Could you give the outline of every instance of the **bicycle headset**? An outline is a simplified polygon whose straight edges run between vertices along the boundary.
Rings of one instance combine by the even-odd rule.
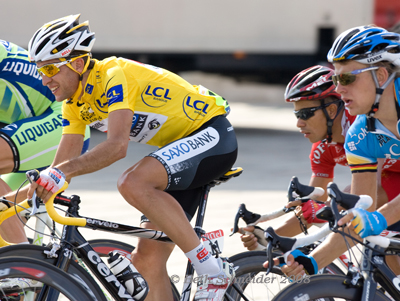
[[[295,102],[303,100],[320,100],[321,106],[327,121],[327,133],[325,142],[330,143],[332,140],[332,128],[335,118],[337,117],[344,107],[344,103],[341,99],[341,96],[335,90],[335,86],[331,78],[335,71],[325,66],[317,65],[300,72],[294,76],[287,86],[285,92],[285,98],[286,102]],[[325,107],[331,104],[337,104],[337,114],[331,119]],[[336,101],[329,103],[326,102],[326,98],[331,97],[338,99]]]
[[[391,63],[395,68],[400,66],[400,35],[396,33],[390,32],[383,28],[377,27],[373,25],[369,25],[351,28],[337,37],[327,56],[329,63],[342,62],[348,60],[353,60],[371,66],[376,63],[385,61]],[[375,100],[367,116],[367,131],[375,131],[375,122],[374,115],[378,110],[381,96],[384,90],[395,77],[397,72],[393,72],[382,86],[379,85],[376,74],[376,70],[371,70],[373,79],[376,86],[376,95]],[[396,100],[396,106],[398,118],[400,120],[400,107]]]

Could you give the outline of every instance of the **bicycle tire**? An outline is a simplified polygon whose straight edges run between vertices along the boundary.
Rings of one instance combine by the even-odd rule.
[[[231,299],[227,299],[238,301],[243,300],[238,291],[238,290],[244,294],[248,300],[270,300],[284,288],[290,284],[290,279],[283,274],[280,268],[274,267],[269,275],[265,275],[266,269],[262,265],[267,259],[266,251],[247,251],[235,255],[229,258],[229,261],[233,263],[236,274],[234,282],[237,285],[236,288],[232,285],[228,288],[227,293]],[[329,267],[329,272],[336,272],[343,275],[343,272],[333,263],[327,267]],[[283,254],[277,253],[273,253],[273,257],[281,256]]]
[[[348,277],[341,275],[335,275],[322,274],[311,276],[302,280],[302,282],[294,283],[284,289],[276,295],[273,301],[307,300],[316,300],[320,301],[325,300],[360,300],[362,296],[363,288],[362,286],[358,287],[350,287],[344,284],[344,282]],[[376,301],[391,300],[379,291],[377,291],[375,296],[372,299]],[[309,280],[309,283],[304,282]]]
[[[40,260],[32,259],[34,258],[12,256],[0,259],[0,300],[21,300],[27,298],[30,300],[39,300],[39,295],[44,285],[56,290],[59,295],[60,300],[71,300],[75,301],[88,300],[94,300],[82,286],[71,276],[57,268]]]
[[[0,248],[0,258],[11,256],[19,256],[32,258],[40,261],[52,266],[55,266],[56,262],[56,258],[48,258],[44,251],[48,251],[51,250],[47,247],[34,245],[30,245],[13,245]],[[92,297],[92,299],[102,301],[107,301],[106,297],[97,283],[89,273],[81,266],[76,261],[72,260],[66,272],[74,278]]]

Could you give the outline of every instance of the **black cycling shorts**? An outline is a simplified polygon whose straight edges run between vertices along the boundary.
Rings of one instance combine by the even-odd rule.
[[[229,171],[235,162],[237,157],[237,144],[236,135],[232,126],[225,116],[221,115],[213,118],[197,130],[189,135],[173,142],[148,155],[157,159],[162,163],[166,170],[168,175],[168,184],[165,191],[174,197],[182,207],[190,220],[196,211],[199,204],[204,186]],[[141,222],[146,221],[144,215]]]

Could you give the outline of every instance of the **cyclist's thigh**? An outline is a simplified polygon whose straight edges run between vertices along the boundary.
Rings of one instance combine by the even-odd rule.
[[[149,155],[160,161],[164,166],[167,172],[169,182],[166,191],[185,190],[202,186],[222,175],[231,168],[236,160],[237,152],[237,141],[233,128],[225,116],[216,116],[204,125],[198,130],[188,136],[173,142],[163,147]]]

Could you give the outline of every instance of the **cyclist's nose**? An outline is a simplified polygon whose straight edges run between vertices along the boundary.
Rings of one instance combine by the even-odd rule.
[[[42,84],[43,86],[47,86],[52,80],[51,78],[46,76],[47,75],[41,75],[42,79]]]
[[[298,117],[296,126],[299,128],[304,127],[306,125],[306,121],[302,120],[304,119],[299,118]]]

